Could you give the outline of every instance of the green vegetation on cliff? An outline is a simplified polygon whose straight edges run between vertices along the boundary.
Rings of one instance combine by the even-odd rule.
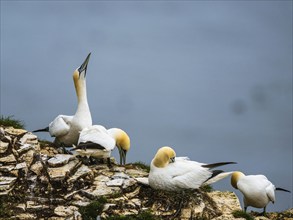
[[[24,121],[23,123],[22,121],[12,118],[15,116],[11,115],[13,116],[5,116],[1,115],[0,118],[0,125],[7,127],[13,127],[17,129],[24,129],[25,127]]]

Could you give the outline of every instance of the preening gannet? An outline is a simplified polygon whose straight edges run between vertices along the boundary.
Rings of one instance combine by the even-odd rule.
[[[172,148],[168,147],[161,147],[157,152],[154,158],[151,163],[149,177],[148,176],[149,183],[152,188],[170,191],[177,191],[187,189],[196,189],[203,185],[211,184],[231,174],[232,172],[224,172],[220,170],[210,170],[212,168],[228,164],[235,164],[235,162],[224,162],[211,164],[207,164],[191,161],[186,157],[176,157],[176,153]]]
[[[248,206],[251,206],[257,208],[263,208],[263,213],[261,214],[265,214],[267,204],[271,201],[273,204],[275,201],[275,190],[290,192],[290,191],[281,188],[277,188],[268,180],[266,176],[262,175],[246,175],[241,172],[238,171],[233,173],[231,177],[231,185],[236,189],[237,189],[243,194],[244,210],[246,212]]]
[[[91,53],[89,53],[82,65],[73,72],[73,77],[78,103],[77,109],[75,115],[71,116],[63,115],[58,115],[46,128],[33,131],[34,132],[38,132],[45,131],[49,132],[52,137],[56,137],[55,138],[54,144],[61,145],[70,146],[77,143],[79,136],[79,132],[84,128],[92,125],[92,119],[87,99],[86,82],[86,77],[87,67]]]
[[[106,128],[100,125],[94,125],[89,127],[82,130],[79,137],[78,144],[74,149],[79,155],[84,156],[98,158],[107,158],[109,164],[109,160],[111,153],[111,151],[117,146],[120,156],[120,164],[125,165],[126,161],[126,155],[130,147],[130,139],[127,133],[121,129],[117,128],[112,128],[107,130]]]

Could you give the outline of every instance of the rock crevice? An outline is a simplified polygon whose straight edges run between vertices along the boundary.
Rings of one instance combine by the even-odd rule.
[[[59,154],[54,147],[52,143],[39,141],[35,135],[22,129],[0,127],[0,219],[47,219],[52,220],[73,219],[82,219],[85,214],[91,213],[90,207],[94,207],[95,215],[99,215],[101,219],[116,216],[137,215],[144,212],[150,213],[156,219],[234,219],[231,212],[240,208],[239,202],[235,194],[231,192],[221,192],[217,191],[207,192],[202,189],[177,193],[164,192],[154,190],[144,183],[148,175],[147,170],[136,164],[128,164],[124,167],[117,165],[113,160],[113,165],[110,169],[106,164],[100,163],[92,165],[84,165],[75,155]]]

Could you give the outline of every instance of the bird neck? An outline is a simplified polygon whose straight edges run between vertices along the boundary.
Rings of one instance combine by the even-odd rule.
[[[78,101],[78,105],[77,110],[75,116],[83,115],[82,116],[83,118],[86,114],[87,115],[86,117],[90,120],[91,120],[91,116],[89,107],[87,99],[86,83],[85,79],[74,79],[74,81],[76,92],[77,97]]]
[[[87,96],[86,87],[86,83],[85,79],[78,79],[76,80],[75,78],[74,82],[76,91],[76,93],[78,100],[79,104],[81,102],[87,102]]]
[[[158,155],[153,159],[153,163],[155,167],[159,168],[163,168],[168,165],[168,156],[166,155]]]
[[[83,116],[86,112],[87,113],[90,115],[90,111],[88,103],[86,99],[85,100],[81,99],[82,100],[78,100],[78,105],[77,110],[75,115],[81,114],[82,112]]]
[[[235,189],[239,189],[238,188],[237,184],[240,178],[245,176],[242,172],[236,171],[235,173],[234,171],[231,177],[231,184]]]

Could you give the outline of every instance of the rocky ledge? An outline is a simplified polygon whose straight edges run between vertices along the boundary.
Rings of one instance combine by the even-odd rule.
[[[93,165],[86,165],[78,158],[73,155],[61,154],[55,149],[52,143],[39,141],[35,135],[25,130],[4,127],[0,127],[0,219],[47,219],[52,220],[73,219],[173,219],[213,219],[218,220],[237,219],[233,216],[232,211],[241,209],[237,196],[231,192],[210,191],[206,189],[173,193],[153,190],[147,185],[148,167],[140,163],[127,164],[126,166],[118,166],[113,158],[112,161],[113,165],[110,169],[106,164],[99,162]],[[293,217],[293,210],[289,210],[287,216]],[[280,215],[276,214],[272,219],[278,219]],[[255,219],[267,219],[262,216]]]

